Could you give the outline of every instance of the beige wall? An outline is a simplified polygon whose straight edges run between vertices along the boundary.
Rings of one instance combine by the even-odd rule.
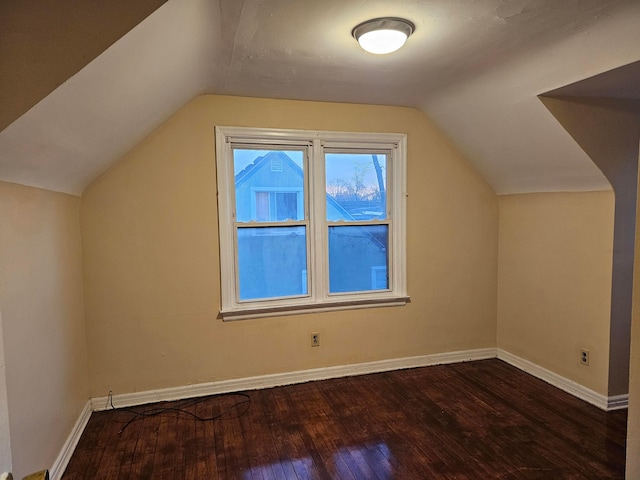
[[[79,198],[62,194],[0,182],[0,303],[6,367],[6,379],[13,473],[17,479],[31,472],[52,466],[88,399],[86,340],[83,319],[83,299],[79,218]]]
[[[626,471],[626,478],[631,479],[640,478],[640,255],[636,254],[634,260],[633,306],[632,314],[630,368],[629,389],[629,400],[627,434]],[[635,252],[640,252],[640,210],[636,210],[635,242]]]
[[[240,377],[425,354],[495,346],[498,202],[492,190],[418,110],[404,108],[288,101],[203,95],[191,102],[94,183],[83,193],[81,211],[85,288],[85,313],[87,326],[91,396],[129,392]],[[413,301],[406,307],[369,309],[228,322],[217,319],[220,303],[214,136],[214,125],[357,131],[407,132],[408,136],[408,289]],[[319,331],[323,342],[320,348],[309,347],[309,333]]]
[[[549,193],[500,196],[499,201],[500,218],[499,239],[499,261],[497,343],[498,347],[585,386],[603,395],[607,395],[609,356],[609,326],[613,244],[614,192],[586,192],[582,193]],[[579,352],[582,347],[590,350],[590,367],[579,365]]]

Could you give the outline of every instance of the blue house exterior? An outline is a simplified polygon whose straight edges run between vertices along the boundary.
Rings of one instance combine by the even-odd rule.
[[[237,240],[240,300],[249,300],[306,295],[308,291],[306,226],[300,225],[272,226],[261,226],[260,222],[276,222],[304,220],[304,171],[283,151],[273,151],[257,158],[235,176],[236,217],[238,222],[253,222],[245,227],[238,228]],[[329,292],[337,293],[387,289],[387,279],[387,225],[355,226],[347,225],[329,226]],[[361,206],[356,205],[357,210],[354,216],[328,193],[326,199],[327,220],[333,222],[361,220]]]

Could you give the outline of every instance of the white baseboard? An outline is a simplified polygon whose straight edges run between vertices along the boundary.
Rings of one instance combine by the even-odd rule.
[[[126,407],[162,401],[169,401],[217,394],[260,389],[305,382],[403,369],[492,358],[496,358],[496,348],[491,348],[443,353],[338,366],[234,379],[177,387],[132,393],[113,395],[112,400],[115,407]],[[93,411],[100,411],[110,408],[109,397],[98,397],[91,400]]]
[[[497,358],[504,361],[521,370],[597,407],[603,410],[608,411],[627,408],[628,404],[628,394],[608,397],[598,393],[584,386],[528,361],[501,349],[497,349]]]
[[[87,401],[69,436],[63,446],[60,453],[54,463],[50,470],[50,480],[59,480],[62,476],[69,462],[92,413],[91,401]]]
[[[591,404],[606,411],[628,408],[628,395],[604,396],[584,386],[501,349],[486,348],[472,350],[442,353],[337,366],[228,380],[139,392],[113,395],[112,400],[115,407],[126,407],[162,401],[167,401],[248,390],[253,390],[326,379],[434,365],[495,358],[499,358],[509,364]],[[100,411],[110,408],[109,397],[91,398],[92,411]]]
[[[628,408],[629,394],[621,394],[623,395],[609,396],[607,400],[607,406],[606,411],[618,410]]]

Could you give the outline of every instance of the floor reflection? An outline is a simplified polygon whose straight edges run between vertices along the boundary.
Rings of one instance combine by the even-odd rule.
[[[333,456],[336,475],[334,478],[359,478],[358,473],[364,474],[365,478],[373,478],[383,480],[389,480],[393,478],[393,457],[389,448],[384,441],[373,445],[365,444],[364,446],[340,448]]]
[[[316,465],[310,457],[277,461],[269,464],[253,467],[243,473],[243,480],[253,480],[257,478],[292,478],[311,479],[328,477],[333,479],[352,478],[373,478],[381,480],[390,480],[394,478],[394,461],[392,453],[386,443],[381,442],[374,444],[367,444],[359,446],[345,446],[338,449],[332,456],[332,463],[328,462]]]

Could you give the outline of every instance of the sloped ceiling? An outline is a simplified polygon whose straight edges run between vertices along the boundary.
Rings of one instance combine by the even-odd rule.
[[[82,0],[66,0],[63,5],[59,0],[2,0],[0,4],[0,106],[0,131],[50,93],[148,16],[167,0],[138,0],[134,2],[119,0],[103,0],[99,2],[90,2]]]
[[[640,21],[640,3],[635,0],[406,0],[395,2],[383,0],[169,0],[88,64],[0,132],[0,180],[76,194],[190,99],[204,93],[411,106],[421,109],[445,131],[498,193],[609,189],[607,180],[536,97],[540,94],[640,60],[640,43],[637,32]],[[352,27],[370,17],[402,16],[416,23],[416,31],[401,51],[387,57],[363,53],[350,34]],[[30,61],[21,57],[10,61]]]

